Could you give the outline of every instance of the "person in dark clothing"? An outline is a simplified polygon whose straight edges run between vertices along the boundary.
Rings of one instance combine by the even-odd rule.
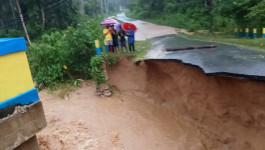
[[[121,50],[122,52],[124,47],[127,53],[128,50],[127,49],[126,39],[125,38],[126,33],[121,27],[121,30],[119,32],[121,47]]]
[[[115,30],[114,25],[111,25],[112,32],[113,46],[114,53],[115,51],[119,52],[119,46],[118,39],[118,35],[116,29]]]
[[[131,53],[132,49],[135,53],[135,43],[134,45],[135,41],[135,33],[133,29],[132,29],[130,25],[129,26],[128,25],[129,29],[126,33],[127,37],[128,36],[129,50]]]

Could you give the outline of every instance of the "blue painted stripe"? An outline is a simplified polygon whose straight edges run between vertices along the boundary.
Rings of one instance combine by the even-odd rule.
[[[246,38],[250,37],[249,36],[249,32],[246,32]]]
[[[108,45],[105,45],[105,51],[108,52],[109,52]]]
[[[256,39],[257,37],[257,33],[253,33],[253,39]]]
[[[25,105],[36,102],[40,99],[39,98],[38,92],[36,88],[34,88],[30,90],[18,95],[7,100],[2,102],[0,102],[0,109],[4,108],[8,106],[11,106],[19,104],[24,105]]]
[[[18,38],[1,38],[0,41],[0,56],[21,51],[25,51],[27,48],[26,42],[24,38],[25,37],[22,37]]]
[[[100,48],[96,48],[97,55],[101,55],[101,49]]]

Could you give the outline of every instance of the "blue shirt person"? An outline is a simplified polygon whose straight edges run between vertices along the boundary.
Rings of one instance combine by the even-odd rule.
[[[135,51],[135,45],[134,47],[135,39],[135,32],[131,27],[129,24],[129,29],[126,33],[126,36],[128,37],[129,49],[130,53],[132,50]]]

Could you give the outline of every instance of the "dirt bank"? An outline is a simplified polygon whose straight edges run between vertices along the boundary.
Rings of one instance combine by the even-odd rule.
[[[176,62],[156,61],[149,61],[142,63],[139,67],[133,66],[128,58],[121,58],[117,65],[109,69],[110,83],[115,86],[118,91],[130,92],[137,91],[144,91],[148,96],[147,100],[152,101],[159,108],[165,108],[174,114],[172,120],[177,120],[178,122],[174,128],[182,132],[171,133],[175,138],[174,142],[180,142],[177,146],[181,149],[191,149],[232,150],[263,150],[265,146],[265,92],[264,94],[265,84],[260,82],[244,79],[238,79],[226,77],[221,77],[207,76],[199,69]],[[170,128],[170,122],[168,122],[168,128]]]
[[[41,150],[119,150],[183,150],[201,147],[200,139],[196,139],[196,134],[191,131],[184,125],[186,121],[179,121],[171,111],[165,108],[154,105],[152,99],[149,99],[145,92],[146,70],[144,65],[137,67],[132,65],[132,61],[128,58],[123,58],[118,65],[111,68],[109,73],[110,79],[115,86],[115,94],[111,97],[107,98],[95,97],[95,85],[89,81],[84,82],[81,88],[74,92],[69,94],[69,100],[63,100],[54,95],[48,94],[45,90],[40,92],[40,97],[43,102],[48,127],[38,134],[38,138],[41,146]],[[128,81],[126,82],[119,82],[121,81]]]
[[[207,76],[199,69],[175,62],[155,61],[142,62],[139,66],[132,65],[132,60],[127,57],[121,57],[116,65],[108,68],[109,81],[115,90],[115,94],[109,98],[95,97],[95,85],[89,81],[85,81],[77,91],[70,93],[67,100],[63,100],[54,95],[48,94],[45,90],[40,92],[40,97],[43,102],[46,118],[49,126],[37,135],[41,146],[41,150],[71,150],[75,149],[80,150],[263,150],[265,146],[265,116],[264,95],[265,84],[259,82],[247,80],[241,80],[233,78]]]

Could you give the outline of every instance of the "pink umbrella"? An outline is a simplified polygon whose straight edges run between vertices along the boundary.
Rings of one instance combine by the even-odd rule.
[[[108,19],[103,20],[100,24],[100,25],[104,25],[108,24],[111,25],[116,24],[114,20]]]
[[[120,24],[117,20],[113,19],[109,19],[112,20],[114,22],[116,23],[114,24]]]

